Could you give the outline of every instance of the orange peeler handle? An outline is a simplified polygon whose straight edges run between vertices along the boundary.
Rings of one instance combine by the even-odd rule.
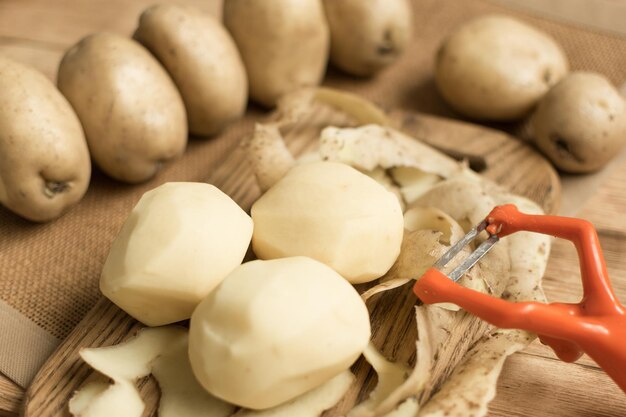
[[[435,268],[430,269],[415,283],[414,292],[425,303],[451,302],[497,327],[521,329],[537,333],[542,341],[553,349],[560,359],[569,362],[575,361],[585,352],[598,363],[613,380],[626,392],[626,347],[622,344],[626,339],[626,311],[617,299],[611,287],[596,231],[589,222],[578,219],[555,216],[521,214],[514,205],[497,206],[487,217],[488,232],[502,237],[522,230],[552,235],[570,240],[575,244],[579,255],[584,294],[582,300],[575,304],[564,303],[510,302],[460,286]]]

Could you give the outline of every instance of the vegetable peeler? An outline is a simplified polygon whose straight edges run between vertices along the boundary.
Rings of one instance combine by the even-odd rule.
[[[413,291],[425,304],[451,302],[497,327],[520,329],[536,333],[544,344],[550,346],[558,357],[565,362],[573,362],[586,352],[626,393],[626,349],[623,344],[626,339],[626,309],[619,302],[611,286],[596,230],[590,222],[580,219],[546,215],[532,215],[519,212],[516,206],[510,204],[495,207],[485,219],[454,245],[415,283]],[[499,239],[519,231],[527,231],[545,234],[573,241],[579,257],[584,295],[579,303],[511,302],[466,288],[456,283]],[[485,229],[490,236],[447,276],[440,271],[458,253]]]

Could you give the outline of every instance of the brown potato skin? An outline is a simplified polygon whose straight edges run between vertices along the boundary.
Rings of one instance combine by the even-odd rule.
[[[51,220],[59,216],[81,199],[87,190],[91,172],[91,165],[87,146],[81,125],[71,106],[50,80],[34,69],[0,55],[0,202],[11,211],[31,221],[42,222]]]
[[[618,154],[626,142],[626,102],[614,86],[602,75],[589,72],[576,72],[567,76],[545,95],[539,104],[531,120],[532,137],[538,148],[549,157],[556,167],[563,171],[573,173],[586,173],[599,170]]]
[[[337,67],[350,74],[358,76],[371,76],[394,62],[404,50],[410,39],[412,28],[413,19],[411,7],[408,0],[324,0],[324,7],[331,34],[331,41],[330,60]]]
[[[562,49],[550,36],[516,19],[501,15],[487,15],[469,21],[458,28],[444,41],[436,56],[435,71],[436,84],[442,96],[451,107],[467,117],[478,120],[509,121],[522,118],[530,112],[542,96],[568,72],[568,62]]]
[[[211,16],[193,8],[166,4],[151,7],[142,13],[134,38],[144,45],[161,63],[169,73],[180,92],[186,108],[190,133],[202,136],[212,135],[220,131],[229,123],[241,117],[246,109],[248,90],[247,78],[244,65],[233,39],[223,26]]]
[[[86,37],[67,51],[60,64],[58,74],[58,87],[72,105],[82,123],[93,160],[108,175],[118,180],[130,183],[144,182],[156,174],[162,163],[177,157],[183,153],[187,142],[187,125],[185,109],[181,97],[171,79],[155,58],[140,44],[130,39],[115,34],[97,33]]]
[[[325,73],[330,47],[330,36],[321,0],[224,0],[224,23],[235,41],[243,59],[247,71],[251,98],[256,102],[266,107],[274,107],[281,96],[302,87],[319,85]]]

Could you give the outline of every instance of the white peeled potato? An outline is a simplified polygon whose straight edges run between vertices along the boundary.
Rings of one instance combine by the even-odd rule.
[[[202,183],[166,183],[144,195],[133,210],[113,243],[102,272],[100,287],[103,294],[136,319],[150,326],[162,325],[188,319],[198,303],[212,291],[242,260],[248,248],[253,228],[251,219],[236,203],[214,186]]]
[[[153,53],[166,69],[180,92],[186,108],[190,132],[197,135],[212,135],[223,129],[228,123],[241,117],[247,105],[247,77],[243,63],[233,39],[223,26],[211,16],[193,8],[169,4],[161,4],[151,7],[142,13],[134,37]]]
[[[288,401],[322,384],[349,368],[369,343],[370,331],[369,316],[365,305],[354,288],[332,269],[317,261],[304,257],[292,257],[267,261],[256,260],[239,266],[195,309],[190,322],[189,351],[192,368],[198,380],[210,393],[231,403],[253,409],[266,409]]]
[[[255,254],[262,259],[269,259],[300,255],[310,257],[330,266],[352,283],[359,283],[373,280],[385,274],[393,264],[399,254],[403,235],[403,219],[400,204],[396,196],[373,179],[345,164],[330,162],[314,162],[295,166],[280,180],[253,204],[251,213],[255,226],[252,242]]]
[[[612,84],[603,75],[587,72],[576,72],[569,75],[556,85],[542,100],[532,118],[533,139],[538,148],[560,169],[567,172],[584,173],[595,171],[605,166],[623,147],[626,142],[626,101]]]
[[[249,80],[250,96],[255,102],[267,107],[273,107],[281,96],[302,87],[319,85],[325,73],[329,51],[329,31],[323,9],[322,0],[224,0],[224,24],[230,32],[238,47],[244,62]]]
[[[411,7],[408,0],[376,0],[372,1],[354,0],[324,0],[324,7],[331,34],[331,44],[330,59],[333,64],[347,73],[359,76],[369,76],[374,74],[395,61],[404,50],[410,39],[412,27],[412,16]]]
[[[0,56],[0,203],[10,210],[23,217],[35,221],[48,221],[59,216],[81,199],[88,187],[91,170],[90,159],[83,131],[76,115],[67,101],[44,75],[31,68],[4,57]]]
[[[155,58],[137,42],[121,36],[107,33],[98,33],[86,37],[67,51],[59,67],[57,86],[72,105],[84,129],[92,159],[108,175],[121,181],[132,183],[142,182],[154,176],[162,164],[183,154],[187,141],[187,126],[185,110],[181,97],[171,79]]]
[[[526,115],[543,95],[567,73],[568,63],[563,50],[550,36],[514,18],[500,15],[488,15],[471,20],[460,27],[445,40],[437,55],[435,72],[438,89],[448,104],[461,113],[471,118],[489,120],[511,120],[518,119]]]

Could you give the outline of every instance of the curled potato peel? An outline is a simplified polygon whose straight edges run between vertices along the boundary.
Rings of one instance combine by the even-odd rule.
[[[256,124],[254,134],[247,144],[249,156],[249,160],[252,165],[257,181],[262,192],[266,191],[279,180],[295,165],[295,161],[292,155],[287,148],[280,133],[277,125],[271,124]]]

